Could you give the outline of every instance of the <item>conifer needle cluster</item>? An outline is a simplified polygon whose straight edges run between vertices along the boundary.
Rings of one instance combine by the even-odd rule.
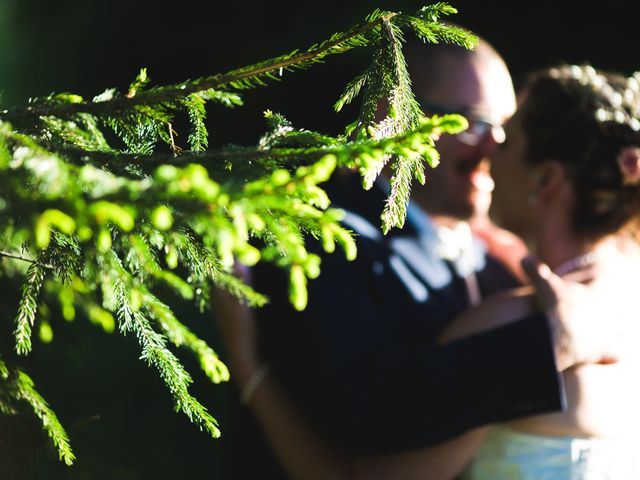
[[[0,280],[7,285],[17,285],[14,305],[4,305],[13,320],[13,348],[0,352],[0,408],[3,414],[15,414],[27,407],[39,418],[65,464],[75,459],[65,430],[20,365],[20,358],[33,350],[35,334],[44,342],[52,341],[58,319],[86,319],[109,333],[116,331],[137,338],[143,360],[157,371],[173,397],[175,408],[213,437],[221,435],[216,420],[204,405],[188,392],[192,379],[173,351],[181,347],[194,354],[207,377],[215,383],[228,380],[230,374],[214,350],[189,329],[186,319],[177,318],[163,293],[168,290],[206,311],[213,288],[224,288],[247,304],[258,307],[269,300],[232,274],[235,261],[250,267],[260,261],[272,262],[289,272],[291,303],[298,309],[306,308],[306,281],[321,274],[320,258],[306,250],[307,241],[320,241],[327,252],[333,252],[337,243],[350,260],[357,255],[353,235],[340,224],[342,212],[334,208],[322,186],[339,166],[360,170],[364,188],[369,188],[386,163],[392,161],[391,193],[381,217],[383,231],[403,225],[412,180],[425,181],[425,162],[435,168],[439,158],[432,139],[441,132],[456,133],[467,126],[463,118],[455,115],[425,118],[413,94],[402,50],[404,31],[411,31],[427,43],[449,42],[471,49],[477,40],[469,32],[441,23],[441,17],[457,12],[442,2],[423,7],[413,15],[375,10],[362,23],[313,46],[235,70],[167,86],[152,86],[144,68],[124,93],[111,88],[89,100],[66,92],[32,100],[26,108],[0,111]],[[369,48],[372,60],[347,86],[335,105],[336,110],[360,97],[359,115],[337,138],[294,127],[280,114],[266,111],[267,132],[252,146],[209,149],[206,115],[209,102],[231,107],[242,106],[242,90],[268,85],[285,71],[308,68],[330,56],[356,48]],[[175,117],[186,114],[189,121],[188,150],[175,145]],[[381,103],[389,105],[384,120],[376,122],[376,111]]]

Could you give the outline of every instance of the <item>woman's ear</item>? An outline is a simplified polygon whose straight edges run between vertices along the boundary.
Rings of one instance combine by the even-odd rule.
[[[539,203],[540,202],[546,201],[554,196],[566,185],[567,179],[566,171],[559,162],[552,160],[548,160],[541,164],[537,169],[537,181],[535,187],[535,195]]]

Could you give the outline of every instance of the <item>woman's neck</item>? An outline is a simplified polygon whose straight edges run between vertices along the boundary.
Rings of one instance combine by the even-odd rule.
[[[535,239],[536,253],[539,259],[546,264],[553,270],[562,265],[563,266],[575,259],[579,265],[579,259],[590,252],[597,250],[599,245],[579,237],[559,225],[552,228],[541,229],[537,234]]]
[[[600,271],[606,266],[625,259],[640,259],[640,249],[637,243],[624,235],[609,235],[597,241],[589,241],[570,235],[555,234],[555,235],[538,236],[536,243],[536,253],[539,259],[546,264],[560,276],[588,267],[593,271]]]

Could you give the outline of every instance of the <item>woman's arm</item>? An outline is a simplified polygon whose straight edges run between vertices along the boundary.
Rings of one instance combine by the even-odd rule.
[[[265,375],[247,392],[247,385],[256,380],[256,373],[264,367],[258,355],[256,327],[254,313],[225,291],[215,290],[215,309],[216,317],[226,348],[232,378],[241,390],[241,396],[260,424],[280,462],[292,479],[345,479],[354,478],[351,463],[316,434],[269,373]]]
[[[485,299],[479,304],[469,309],[461,314],[445,328],[438,338],[439,344],[445,344],[464,337],[484,331],[504,326],[524,317],[533,312],[533,291],[531,287],[523,287],[496,294]]]
[[[405,452],[377,457],[361,458],[357,459],[355,467],[356,474],[354,478],[372,480],[398,479],[409,480],[449,480],[457,477],[471,459],[482,442],[487,432],[490,427],[482,427],[467,432],[453,439],[431,447],[427,447]]]
[[[620,325],[634,323],[635,319],[629,318],[629,312],[635,312],[635,295],[624,289],[635,282],[619,281],[633,269],[629,267],[630,261],[616,251],[601,255],[607,268],[600,270],[596,280],[591,269],[585,269],[562,278],[554,274],[546,265],[539,264],[532,256],[523,261],[523,266],[533,285],[502,292],[485,299],[481,303],[460,314],[438,337],[438,343],[442,345],[475,334],[498,328],[512,323],[535,311],[544,312],[553,335],[553,346],[558,370],[562,371],[575,365],[616,363],[620,355],[620,346],[616,338],[620,336]]]

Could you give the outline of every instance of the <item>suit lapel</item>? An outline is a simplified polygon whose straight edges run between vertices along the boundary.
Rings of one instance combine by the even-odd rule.
[[[389,267],[400,280],[416,303],[442,303],[444,308],[459,311],[462,306],[468,303],[465,283],[449,262],[440,257],[437,251],[439,241],[432,226],[420,222],[430,222],[429,218],[417,216],[413,219],[410,214],[402,229],[392,228],[387,235],[382,235],[380,228],[380,216],[386,200],[386,196],[383,190],[375,186],[368,191],[364,191],[356,174],[339,175],[328,189],[336,207],[348,209],[343,223],[360,235],[385,245],[389,252],[388,261]]]

